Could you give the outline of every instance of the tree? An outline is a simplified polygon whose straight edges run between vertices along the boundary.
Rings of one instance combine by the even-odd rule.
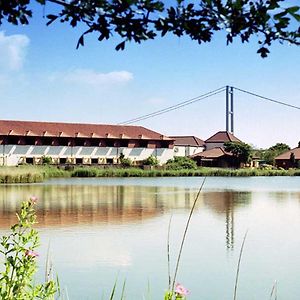
[[[269,150],[271,151],[282,152],[278,154],[280,154],[286,151],[290,150],[290,146],[284,143],[276,143],[275,145],[270,147]]]
[[[281,143],[276,143],[276,144],[272,146],[262,153],[262,159],[266,161],[266,163],[271,164],[273,165],[275,161],[275,157],[285,152],[290,150],[290,148],[287,144]]]
[[[237,164],[246,163],[248,162],[251,156],[251,152],[252,150],[251,146],[245,143],[241,142],[228,142],[224,143],[224,148],[226,152],[228,152],[232,153],[236,160]]]
[[[274,41],[285,42],[300,45],[300,6],[291,6],[284,0],[201,0],[193,2],[177,0],[173,6],[170,1],[146,0],[22,0],[0,1],[0,26],[4,20],[13,24],[28,24],[32,14],[32,3],[37,2],[44,6],[47,2],[47,11],[52,8],[53,14],[47,15],[48,25],[57,20],[63,23],[68,23],[73,27],[83,23],[86,27],[86,31],[80,36],[77,46],[84,45],[84,38],[86,34],[97,33],[99,41],[111,38],[114,34],[121,38],[121,42],[116,46],[116,50],[124,50],[126,42],[133,41],[137,43],[170,33],[178,37],[187,36],[199,43],[210,42],[215,33],[222,31],[226,33],[227,44],[232,43],[235,38],[239,37],[243,43],[249,41],[251,37],[259,37],[258,41],[259,47],[257,51],[263,58],[269,54],[269,47]]]

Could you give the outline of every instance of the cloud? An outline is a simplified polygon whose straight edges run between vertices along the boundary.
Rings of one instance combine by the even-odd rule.
[[[66,83],[81,85],[87,86],[100,87],[105,87],[114,85],[127,83],[133,79],[133,74],[127,71],[115,71],[107,73],[102,73],[87,69],[76,69],[76,70],[65,72],[67,73],[53,75],[51,79],[54,80],[62,80]]]
[[[0,33],[0,70],[16,71],[22,68],[30,40],[26,35],[18,34],[7,36],[5,34],[2,30]]]

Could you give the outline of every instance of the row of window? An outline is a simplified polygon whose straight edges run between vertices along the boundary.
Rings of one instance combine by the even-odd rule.
[[[2,144],[11,145],[37,145],[56,146],[60,145],[61,146],[76,146],[113,147],[129,147],[127,146],[138,148],[136,147],[144,148],[148,148],[149,144],[153,145],[153,141],[151,142],[144,140],[136,140],[128,141],[130,140],[107,139],[87,139],[79,138],[75,139],[63,138],[50,138],[46,137],[40,138],[28,137],[24,137],[11,136],[2,138]],[[169,148],[169,141],[155,141],[156,148]]]
[[[69,162],[67,158],[60,158],[53,161],[49,162],[55,164],[74,164],[78,165],[83,164],[113,164],[117,161],[112,158],[109,158],[101,159],[101,161],[97,158],[91,158],[90,160],[86,161],[85,162],[83,158],[78,158],[74,159],[72,163],[70,162]],[[36,164],[36,162],[34,158],[32,157],[26,157],[25,161],[27,165],[28,164]],[[41,160],[40,164],[43,163]],[[24,164],[24,161],[23,162]]]

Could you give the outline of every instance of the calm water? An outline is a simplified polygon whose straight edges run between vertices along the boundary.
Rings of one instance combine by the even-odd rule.
[[[15,214],[22,200],[28,199],[31,194],[39,197],[37,211],[42,243],[39,261],[40,266],[39,277],[43,277],[46,252],[49,244],[54,269],[59,276],[62,287],[71,299],[101,299],[102,294],[108,295],[117,277],[119,281],[119,289],[126,278],[126,300],[147,299],[148,287],[153,300],[161,300],[167,285],[167,253],[166,248],[168,223],[172,215],[171,236],[171,257],[173,267],[187,216],[202,180],[201,178],[135,178],[131,179],[66,179],[52,180],[42,184],[0,186],[0,234],[4,233],[15,220]],[[300,177],[236,178],[212,178],[207,179],[190,226],[177,279],[190,290],[189,300],[226,300],[232,299],[236,268],[240,248],[244,234],[249,229],[242,260],[238,295],[241,300],[270,299],[270,293],[275,280],[278,284],[278,299],[293,300],[300,300]]]

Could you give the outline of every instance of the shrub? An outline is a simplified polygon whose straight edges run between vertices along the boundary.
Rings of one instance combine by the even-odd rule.
[[[48,156],[42,156],[42,164],[47,165],[48,165],[52,163],[52,158]]]
[[[189,169],[196,169],[197,167],[197,165],[195,161],[187,157],[175,157],[174,159],[170,160],[167,161],[166,165],[167,169],[172,170]]]
[[[300,176],[300,170],[296,170],[298,171],[295,171],[293,175],[296,176]]]
[[[153,155],[149,156],[147,159],[146,158],[143,162],[144,165],[157,166],[159,164],[159,160],[154,156]]]
[[[132,166],[132,162],[131,159],[122,157],[120,157],[120,162],[123,168],[124,167],[128,167]]]

